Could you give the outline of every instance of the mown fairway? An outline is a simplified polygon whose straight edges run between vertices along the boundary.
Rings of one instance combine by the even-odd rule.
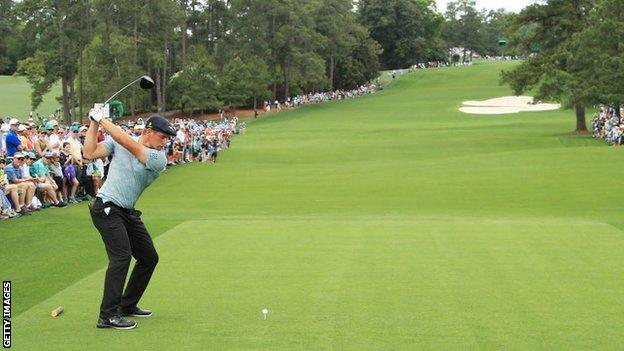
[[[233,349],[334,350],[511,350],[620,349],[624,338],[624,243],[622,209],[623,148],[609,148],[602,142],[565,134],[574,128],[573,112],[563,111],[497,116],[469,116],[456,111],[462,101],[510,95],[510,89],[498,85],[498,72],[511,63],[488,63],[465,68],[450,68],[410,73],[376,96],[308,107],[250,122],[247,135],[237,137],[216,165],[191,164],[169,169],[143,196],[139,204],[160,254],[160,263],[141,305],[156,312],[131,332],[95,329],[106,262],[104,248],[83,204],[63,210],[46,210],[27,218],[1,223],[3,254],[0,259],[3,278],[13,280],[13,343],[16,350],[62,349],[193,350]],[[60,304],[67,310],[60,318],[52,319],[48,312]],[[262,321],[261,308],[270,308],[269,319]]]
[[[26,81],[25,77],[0,76],[0,119],[8,116],[17,118],[23,121],[26,121],[31,110],[31,87]],[[55,111],[60,105],[55,98],[61,95],[60,85],[58,84],[52,88],[50,92],[45,95],[42,103],[35,112],[38,112],[43,115],[47,116]]]

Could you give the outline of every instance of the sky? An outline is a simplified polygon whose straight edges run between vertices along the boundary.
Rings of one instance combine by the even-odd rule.
[[[476,0],[476,7],[480,10],[484,8],[488,10],[495,9],[503,8],[508,11],[514,12],[518,12],[526,6],[536,2],[535,0]],[[436,0],[436,5],[439,12],[444,13],[446,9],[446,4],[453,0]]]

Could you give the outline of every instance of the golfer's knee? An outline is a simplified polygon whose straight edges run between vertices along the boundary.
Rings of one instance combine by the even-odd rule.
[[[128,266],[130,263],[132,256],[130,252],[126,252],[128,253],[118,254],[110,258],[110,261],[109,266],[114,267],[121,267]]]
[[[159,256],[156,251],[155,251],[144,257],[142,259],[147,266],[154,267],[156,266],[159,260]]]

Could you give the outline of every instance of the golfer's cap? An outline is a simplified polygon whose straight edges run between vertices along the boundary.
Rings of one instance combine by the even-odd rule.
[[[18,127],[18,131],[26,131],[27,129],[27,127],[25,125],[21,124]]]
[[[9,121],[9,125],[13,125],[18,124],[21,122],[18,119],[14,118],[13,118]]]
[[[54,155],[54,153],[50,151],[46,151],[43,155],[43,157],[48,158],[52,158]]]
[[[81,126],[79,129],[79,131],[86,131],[89,129],[85,126]]]
[[[25,157],[29,158],[30,159],[34,159],[32,160],[36,159],[36,155],[32,152],[27,152],[23,154],[26,156]]]
[[[158,115],[152,115],[148,120],[144,128],[152,129],[161,132],[170,136],[175,136],[176,132],[172,124],[163,117]]]
[[[71,132],[79,132],[80,128],[80,125],[73,125],[71,128]]]
[[[24,158],[25,156],[24,154],[20,152],[16,152],[13,156],[14,159],[19,158]]]

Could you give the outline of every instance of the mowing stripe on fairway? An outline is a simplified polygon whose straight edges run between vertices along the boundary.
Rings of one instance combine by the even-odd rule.
[[[620,230],[608,224],[582,220],[481,218],[394,216],[287,218],[226,216],[216,219],[184,222],[154,240],[162,259],[141,305],[154,310],[153,317],[138,320],[139,328],[129,332],[95,329],[104,271],[98,271],[13,319],[15,349],[97,349],[113,348],[159,349],[435,349],[577,349],[592,346],[598,337],[605,345],[621,340],[622,291],[624,284],[618,277],[624,273],[624,238]],[[49,311],[62,304],[66,311],[60,318],[49,318]],[[260,310],[266,306],[271,312],[264,322]]]

